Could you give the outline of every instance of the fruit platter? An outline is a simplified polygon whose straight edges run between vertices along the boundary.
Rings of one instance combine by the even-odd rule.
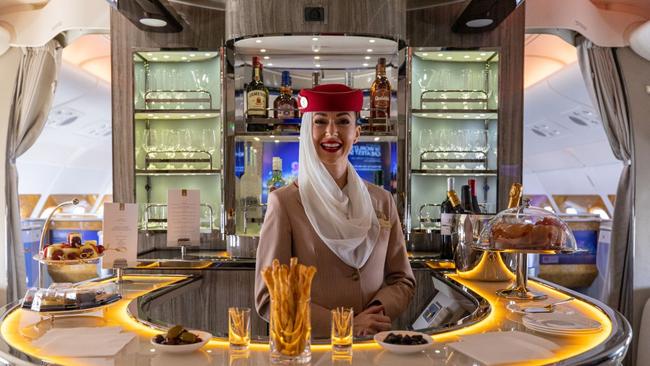
[[[104,253],[104,247],[100,245],[94,240],[89,240],[83,241],[80,233],[73,232],[68,234],[66,243],[55,243],[46,245],[40,253],[34,256],[34,259],[45,264],[58,265],[88,263],[97,263]]]

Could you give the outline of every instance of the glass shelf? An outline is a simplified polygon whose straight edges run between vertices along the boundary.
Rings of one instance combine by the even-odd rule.
[[[299,142],[299,134],[261,134],[257,132],[251,133],[239,133],[235,135],[236,141],[274,142]],[[363,132],[359,139],[359,142],[397,142],[397,136],[383,134],[364,134]]]
[[[137,176],[210,176],[217,175],[221,174],[221,170],[217,169],[191,169],[177,170],[155,169],[157,170],[149,169],[148,170],[142,169],[136,169],[135,174]]]
[[[188,109],[166,110],[135,109],[135,120],[153,120],[160,119],[164,120],[183,119],[205,119],[220,117],[220,110],[216,109]]]
[[[415,169],[410,172],[414,175],[433,176],[459,176],[482,177],[497,177],[497,170],[480,170],[446,169],[448,170],[440,169]]]
[[[497,119],[498,111],[493,109],[482,110],[484,109],[477,110],[453,109],[412,109],[411,113],[413,116],[418,117],[434,119],[445,119],[468,120],[474,119],[481,120],[488,120]]]

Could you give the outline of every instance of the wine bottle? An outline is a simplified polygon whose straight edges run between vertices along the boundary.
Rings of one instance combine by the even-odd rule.
[[[519,206],[522,195],[523,189],[523,185],[520,183],[513,183],[511,186],[509,194],[508,208],[514,208]]]
[[[470,188],[471,200],[472,211],[476,214],[480,214],[481,212],[480,205],[479,207],[478,202],[476,194],[476,180],[474,179],[469,179],[468,182]]]
[[[460,202],[454,189],[454,178],[450,177],[447,180],[447,197],[441,205],[441,244],[440,259],[447,260],[453,260],[453,244],[452,235],[454,216],[455,213],[462,213],[462,209]]]
[[[471,195],[470,186],[468,185],[463,185],[461,188],[461,206],[465,212],[470,213],[474,213],[471,202]]]

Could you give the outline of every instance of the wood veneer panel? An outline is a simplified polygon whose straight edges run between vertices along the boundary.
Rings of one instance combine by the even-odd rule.
[[[507,208],[508,192],[511,183],[522,181],[523,139],[523,77],[525,4],[521,5],[495,29],[488,32],[469,34],[458,34],[451,31],[452,25],[467,5],[468,1],[460,3],[406,12],[407,42],[413,47],[443,47],[464,49],[482,47],[499,49],[499,74],[500,82],[499,95],[498,140],[498,164],[499,168],[498,187],[498,210]]]
[[[323,0],[315,2],[311,0],[229,0],[226,5],[226,34],[229,39],[261,34],[338,33],[365,34],[384,35],[396,38],[403,38],[405,34],[405,18],[406,0]],[[326,9],[325,22],[304,22],[304,6],[320,6]]]

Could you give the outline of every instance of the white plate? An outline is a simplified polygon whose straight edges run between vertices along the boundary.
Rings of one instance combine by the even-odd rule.
[[[527,328],[538,331],[555,334],[580,334],[596,332],[602,329],[602,325],[598,322],[594,320],[580,316],[557,313],[548,313],[546,314],[528,314],[522,318],[522,322]]]
[[[433,344],[433,340],[428,334],[412,331],[386,331],[375,334],[374,339],[381,347],[391,352],[402,354],[406,354],[420,352],[432,346]],[[395,344],[385,343],[382,341],[391,333],[404,336],[407,335],[412,336],[416,335],[420,335],[424,338],[427,343],[420,345],[399,345]]]
[[[195,343],[184,345],[168,345],[156,343],[153,337],[150,342],[157,350],[164,352],[175,353],[184,353],[191,352],[195,351],[199,349],[209,342],[212,337],[212,334],[203,331],[195,330],[187,330],[190,332],[198,336],[203,341]]]

